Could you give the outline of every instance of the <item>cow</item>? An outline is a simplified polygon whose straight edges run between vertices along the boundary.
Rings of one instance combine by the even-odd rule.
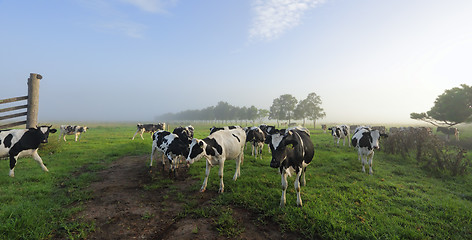
[[[358,149],[358,158],[362,163],[362,171],[365,172],[365,166],[368,162],[369,166],[369,174],[372,175],[373,173],[372,167],[373,163],[374,149],[380,149],[379,143],[380,137],[388,137],[388,134],[382,134],[377,130],[372,130],[371,128],[362,126],[357,128],[352,138],[352,146]]]
[[[326,124],[322,124],[321,126],[321,130],[322,129],[325,134],[327,130],[327,125]]]
[[[236,160],[236,170],[233,179],[235,182],[240,175],[240,164],[242,163],[244,156],[244,148],[246,141],[246,133],[240,126],[239,128],[220,130],[213,133],[201,140],[194,138],[192,141],[187,159],[187,163],[191,164],[195,161],[203,157],[206,157],[206,175],[200,190],[203,193],[206,189],[209,175],[212,166],[218,164],[220,181],[219,194],[224,192],[223,174],[224,164],[226,160],[232,159]]]
[[[38,148],[41,143],[48,143],[48,138],[50,133],[54,133],[58,130],[50,128],[53,126],[40,126],[40,127],[25,129],[0,130],[0,158],[9,156],[10,162],[10,169],[9,176],[14,178],[14,169],[16,165],[17,161],[19,157],[28,156],[32,156],[34,160],[38,162],[38,163],[44,171],[49,172],[38,153]]]
[[[350,132],[349,126],[345,125],[339,125],[341,126],[337,126],[333,127],[327,129],[330,130],[334,140],[334,144],[336,144],[336,139],[337,141],[337,145],[339,148],[339,143],[340,139],[343,139],[343,146],[345,146],[345,141],[347,137],[348,141],[349,148],[351,145],[349,140]]]
[[[457,142],[458,140],[459,142],[459,130],[456,128],[439,127],[437,127],[437,132],[441,132],[445,134],[446,134],[446,140],[449,141],[450,135],[454,135]]]
[[[75,140],[77,143],[78,139],[80,141],[82,134],[86,132],[89,128],[85,126],[81,126],[75,125],[74,126],[68,125],[61,125],[60,128],[60,134],[58,138],[58,140],[59,142],[62,136],[63,138],[63,140],[66,141],[66,135],[75,135]]]
[[[262,158],[262,150],[264,145],[265,139],[266,138],[264,132],[258,127],[250,127],[252,128],[247,128],[246,133],[247,137],[246,138],[246,142],[251,142],[252,147],[251,156],[252,154],[256,159],[259,154],[261,160]]]
[[[150,167],[152,167],[153,159],[154,154],[156,150],[163,153],[168,159],[169,163],[169,176],[177,177],[177,171],[179,160],[179,156],[187,156],[189,151],[189,147],[187,139],[182,139],[176,134],[168,132],[169,131],[159,130],[153,134],[153,139],[151,156]],[[163,169],[165,164],[164,157],[162,160]]]
[[[291,176],[292,172],[296,174],[294,185],[297,196],[297,206],[302,206],[302,203],[300,190],[300,186],[305,186],[306,184],[305,176],[306,168],[310,163],[314,156],[314,146],[310,138],[310,134],[307,129],[299,128],[290,128],[286,129],[278,130],[276,132],[268,136],[270,142],[269,144],[272,154],[272,158],[270,163],[270,167],[279,169],[281,175],[282,189],[282,194],[280,203],[280,207],[284,207],[286,202],[286,190],[288,185],[287,176]]]
[[[144,124],[138,123],[137,126],[137,130],[133,137],[132,138],[133,141],[135,137],[139,132],[141,137],[144,141],[143,134],[143,133],[147,132],[151,133],[151,138],[156,131],[161,130],[165,130],[165,123],[151,124]]]
[[[188,144],[190,144],[194,136],[194,127],[190,125],[186,127],[178,127],[174,129],[172,133],[178,135],[180,139],[185,140],[187,140]]]

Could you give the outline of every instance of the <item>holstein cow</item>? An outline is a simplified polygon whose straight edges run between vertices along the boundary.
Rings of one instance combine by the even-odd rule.
[[[336,143],[336,138],[337,140],[337,146],[339,146],[339,143],[340,139],[343,139],[343,146],[345,146],[345,141],[347,137],[348,141],[349,148],[351,145],[349,141],[350,131],[349,126],[345,125],[339,125],[341,126],[337,126],[333,127],[327,129],[330,130],[334,140],[335,145]]]
[[[358,157],[362,162],[362,171],[365,172],[365,166],[368,162],[369,166],[369,174],[373,174],[372,166],[373,164],[374,149],[379,149],[379,143],[380,137],[388,137],[388,135],[379,133],[379,130],[373,130],[368,127],[358,127],[355,132],[352,138],[352,145],[358,149]]]
[[[178,135],[180,139],[184,140],[183,141],[187,140],[188,144],[190,144],[194,136],[194,127],[190,125],[186,127],[179,127],[174,129],[172,133]]]
[[[251,142],[252,148],[251,155],[257,158],[258,154],[260,157],[261,160],[262,158],[262,150],[264,145],[265,139],[265,135],[263,131],[258,127],[251,127],[246,130],[246,142]]]
[[[179,160],[179,156],[187,156],[189,147],[187,139],[181,139],[178,135],[162,130],[153,133],[153,139],[151,156],[150,167],[152,167],[153,159],[154,154],[156,150],[163,153],[168,158],[169,162],[169,176],[173,176],[176,177]],[[164,159],[162,159],[162,164],[164,168],[165,163]]]
[[[151,133],[151,138],[155,132],[161,130],[165,130],[165,123],[151,124],[144,124],[138,123],[137,126],[137,130],[133,137],[132,138],[133,141],[135,137],[139,132],[141,137],[144,141],[143,134],[143,133],[147,132]]]
[[[437,128],[437,132],[441,132],[445,134],[446,134],[446,140],[449,141],[450,137],[450,135],[454,135],[456,140],[459,141],[459,132],[457,128],[438,127]]]
[[[270,165],[273,168],[279,168],[281,176],[282,188],[282,193],[280,207],[284,207],[286,202],[286,190],[288,185],[287,176],[291,176],[292,172],[296,174],[296,178],[294,184],[297,196],[297,206],[302,206],[302,203],[300,191],[300,186],[305,186],[306,184],[305,176],[306,168],[312,160],[314,156],[314,146],[310,138],[309,130],[297,128],[290,128],[286,130],[282,129],[269,136],[270,141],[269,145],[272,153],[272,159]]]
[[[9,156],[10,160],[10,169],[9,176],[14,178],[14,169],[16,165],[17,161],[19,157],[28,156],[32,156],[34,160],[38,162],[38,163],[44,171],[48,171],[37,151],[40,143],[47,143],[48,141],[49,133],[54,133],[58,130],[54,129],[51,129],[51,126],[40,126],[40,127],[25,129],[0,130],[0,157],[5,157]]]
[[[321,127],[324,133],[326,133],[327,129],[327,125],[323,124],[322,123]]]
[[[60,134],[58,138],[58,140],[59,142],[62,136],[63,138],[63,140],[66,141],[66,135],[75,135],[75,139],[76,143],[79,137],[79,141],[80,141],[82,134],[86,132],[88,129],[89,128],[85,126],[81,127],[83,126],[74,125],[76,126],[66,125],[61,125],[60,128]]]
[[[206,157],[206,175],[200,191],[205,192],[211,167],[214,165],[218,164],[220,181],[219,193],[223,193],[224,189],[223,176],[224,164],[226,160],[232,159],[236,159],[236,171],[233,178],[235,182],[240,175],[240,165],[244,157],[244,147],[246,140],[246,135],[244,130],[239,127],[231,130],[227,129],[217,131],[211,134],[206,138],[201,140],[194,138],[190,146],[189,154],[186,161],[191,164],[202,157]]]

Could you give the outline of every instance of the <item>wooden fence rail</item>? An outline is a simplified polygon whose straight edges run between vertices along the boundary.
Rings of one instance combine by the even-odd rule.
[[[0,104],[12,103],[27,100],[27,104],[9,107],[4,108],[0,109],[0,113],[6,113],[27,108],[26,112],[15,113],[6,115],[0,116],[0,121],[25,116],[27,116],[25,121],[21,121],[13,122],[5,124],[0,124],[0,129],[4,129],[26,124],[26,128],[36,127],[37,121],[39,101],[39,80],[43,78],[40,74],[30,73],[30,78],[28,78],[28,96],[16,97],[5,99],[0,99]]]

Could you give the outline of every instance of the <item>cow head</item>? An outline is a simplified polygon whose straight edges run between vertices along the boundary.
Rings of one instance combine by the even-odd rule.
[[[54,133],[58,130],[54,129],[51,129],[52,125],[48,126],[40,126],[35,128],[29,129],[33,131],[38,135],[36,136],[39,136],[41,144],[42,143],[48,143],[49,132],[50,133]]]
[[[285,129],[281,129],[283,130],[278,130],[277,132],[270,135],[269,140],[269,146],[271,150],[272,155],[272,159],[270,163],[270,167],[275,168],[279,168],[282,162],[286,159],[287,155],[286,151],[285,134]]]
[[[331,135],[334,137],[340,137],[340,130],[342,130],[338,127],[332,127],[327,129],[330,131],[331,131]]]
[[[372,144],[371,144],[373,149],[379,149],[380,147],[379,142],[381,137],[388,137],[388,135],[387,134],[383,134],[378,130],[373,130],[371,131],[370,132],[370,139]],[[366,134],[365,132],[364,135]]]
[[[195,139],[193,139],[191,145],[190,143],[189,152],[187,158],[187,163],[192,164],[194,163],[194,161],[198,160],[203,157],[206,153],[205,154],[205,149],[207,145],[203,140]]]

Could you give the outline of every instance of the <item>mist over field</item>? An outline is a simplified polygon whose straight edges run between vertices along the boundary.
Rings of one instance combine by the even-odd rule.
[[[290,94],[300,101],[313,91],[321,97],[326,116],[318,122],[335,123],[387,123],[416,124],[409,116],[411,112],[425,112],[432,107],[435,99],[446,90],[471,81],[472,41],[470,34],[472,2],[465,0],[450,2],[437,0],[399,1],[327,1],[311,0],[268,1],[254,0],[209,2],[167,1],[160,0],[148,1],[84,1],[42,2],[28,1],[0,1],[0,18],[2,35],[0,42],[0,64],[3,70],[1,99],[24,95],[29,73],[41,73],[39,120],[43,122],[152,122],[161,114],[203,109],[223,101],[238,107],[255,107],[269,110],[273,100],[284,94]]]

